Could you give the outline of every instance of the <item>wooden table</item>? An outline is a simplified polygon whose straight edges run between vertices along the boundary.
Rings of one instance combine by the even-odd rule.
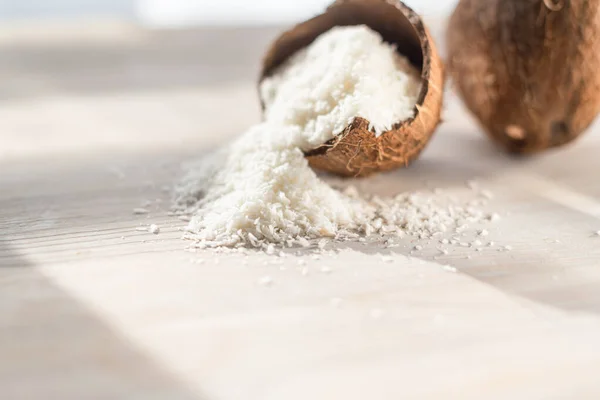
[[[80,28],[6,29],[0,35],[0,388],[0,399],[409,399],[600,399],[600,237],[593,234],[600,229],[600,126],[571,146],[533,158],[515,159],[498,152],[449,93],[443,125],[421,159],[413,167],[359,182],[363,190],[384,194],[437,187],[460,195],[472,179],[495,194],[487,208],[502,218],[488,227],[490,240],[512,249],[455,247],[446,256],[427,245],[422,252],[410,251],[418,241],[407,236],[400,247],[342,246],[316,259],[308,253],[284,257],[185,251],[189,244],[180,239],[184,222],[169,214],[169,188],[178,178],[182,161],[200,157],[231,138],[259,119],[254,83],[260,54],[277,29],[208,29],[154,32],[114,23]],[[162,228],[158,236],[135,229],[153,222]],[[148,207],[149,214],[134,215],[134,207]],[[266,275],[274,281],[269,287],[258,283]],[[455,266],[456,274],[441,265]]]

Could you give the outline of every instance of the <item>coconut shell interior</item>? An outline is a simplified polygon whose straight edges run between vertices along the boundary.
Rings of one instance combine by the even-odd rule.
[[[421,71],[423,63],[423,57],[419,35],[417,29],[397,7],[394,3],[381,0],[346,0],[333,3],[326,12],[296,26],[279,37],[269,50],[263,62],[262,79],[269,76],[284,62],[293,54],[299,50],[309,45],[320,35],[336,26],[366,25],[380,34],[385,41],[396,45],[398,52],[407,57],[414,66]]]
[[[315,168],[346,176],[363,176],[376,172],[407,165],[414,160],[425,146],[438,123],[441,109],[443,82],[443,67],[429,33],[416,13],[399,1],[389,0],[337,0],[324,13],[300,24],[281,35],[271,46],[265,56],[260,81],[269,76],[294,53],[310,44],[321,34],[336,26],[365,25],[379,33],[385,41],[395,45],[399,53],[406,57],[421,73],[423,85],[415,107],[415,117],[395,124],[392,130],[385,132],[377,138],[369,128],[369,121],[358,116],[342,133],[320,147],[306,153],[310,164]]]

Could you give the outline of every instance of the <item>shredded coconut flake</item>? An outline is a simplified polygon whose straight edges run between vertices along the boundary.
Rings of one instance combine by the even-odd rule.
[[[260,278],[259,278],[257,282],[259,285],[264,286],[271,286],[273,283],[273,279],[269,276],[264,276]]]
[[[262,82],[260,91],[266,108],[266,119],[274,124],[299,127],[303,132],[298,144],[304,149],[311,149],[325,142],[343,131],[356,116],[364,117],[372,123],[372,129],[377,136],[389,129],[396,123],[414,116],[414,108],[421,86],[419,72],[403,57],[398,54],[393,46],[383,42],[380,35],[365,26],[335,27],[318,37],[311,45],[295,54],[272,76]]]
[[[448,272],[455,273],[458,271],[457,268],[454,267],[449,265],[444,265],[442,266],[443,270],[444,270]]]
[[[320,271],[323,273],[328,274],[332,272],[332,269],[331,268],[327,266],[324,266],[320,268]]]

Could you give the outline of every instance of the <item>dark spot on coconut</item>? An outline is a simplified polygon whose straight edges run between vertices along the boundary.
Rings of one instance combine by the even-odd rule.
[[[559,11],[563,8],[565,4],[565,0],[544,0],[544,3],[547,8],[551,11]]]
[[[552,123],[550,128],[551,140],[552,145],[559,145],[565,142],[570,136],[570,131],[568,126],[566,122],[562,121],[556,121]]]

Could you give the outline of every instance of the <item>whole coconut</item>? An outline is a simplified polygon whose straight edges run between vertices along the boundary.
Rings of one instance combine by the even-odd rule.
[[[297,25],[277,38],[266,53],[261,74],[260,81],[269,76],[293,54],[311,43],[321,34],[336,26],[365,25],[379,33],[386,42],[394,44],[398,52],[407,58],[421,73],[422,87],[415,106],[415,114],[413,118],[398,122],[388,131],[383,133],[378,137],[370,130],[370,121],[358,116],[335,138],[319,147],[306,153],[310,165],[314,168],[345,176],[362,176],[407,165],[417,157],[426,145],[439,123],[443,96],[444,75],[442,63],[429,32],[418,15],[411,9],[398,0],[337,0],[330,5],[324,13]]]
[[[492,138],[511,152],[530,153],[565,144],[577,138],[593,121],[600,109],[600,0],[461,0],[450,20],[447,32],[447,43],[449,54],[449,71],[458,93]]]

